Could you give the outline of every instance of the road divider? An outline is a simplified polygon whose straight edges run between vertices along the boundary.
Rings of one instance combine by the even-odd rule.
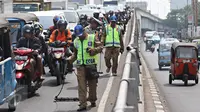
[[[114,112],[144,112],[144,101],[143,94],[138,94],[141,93],[143,93],[143,88],[142,91],[138,90],[142,88],[138,86],[142,86],[140,71],[140,65],[141,65],[140,61],[139,52],[138,40],[137,31],[139,31],[135,28],[137,28],[136,20],[137,21],[136,13],[134,10],[133,14],[132,24],[132,32],[129,44],[128,44],[127,48],[128,54],[127,52],[126,60],[123,73],[120,84],[118,95],[115,107],[114,108]],[[142,107],[141,105],[142,103]],[[138,106],[139,105],[141,106]]]

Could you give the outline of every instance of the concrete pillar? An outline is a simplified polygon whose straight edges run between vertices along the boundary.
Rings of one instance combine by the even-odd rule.
[[[4,13],[12,13],[13,11],[13,0],[2,0],[3,8],[2,6],[3,12]]]

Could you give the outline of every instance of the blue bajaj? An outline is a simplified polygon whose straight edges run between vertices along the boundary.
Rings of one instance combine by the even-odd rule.
[[[163,69],[161,68],[165,66],[170,66],[170,53],[171,55],[170,51],[171,45],[173,43],[160,43],[158,50],[157,48],[158,54],[158,60],[159,70]]]
[[[15,111],[17,103],[16,102],[16,98],[15,91],[17,83],[15,76],[15,66],[14,62],[11,57],[11,52],[12,54],[11,48],[9,34],[9,30],[7,29],[8,23],[8,21],[6,19],[0,18],[0,105],[2,105],[7,102],[8,102],[8,106],[10,111]]]
[[[10,40],[12,44],[13,48],[15,46],[17,42],[22,36],[22,29],[25,24],[31,24],[35,21],[38,21],[39,20],[35,14],[27,13],[8,13],[6,14],[0,14],[0,18],[6,18],[6,20],[8,20],[10,28]]]

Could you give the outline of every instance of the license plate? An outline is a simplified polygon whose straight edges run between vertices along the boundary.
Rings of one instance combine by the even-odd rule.
[[[64,51],[64,48],[53,48],[53,51]]]
[[[189,63],[191,61],[189,60],[183,60],[183,63]]]
[[[27,60],[28,58],[28,56],[15,56],[15,60]]]

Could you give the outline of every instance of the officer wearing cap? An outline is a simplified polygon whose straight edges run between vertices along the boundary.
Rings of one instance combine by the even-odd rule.
[[[77,67],[77,71],[78,89],[79,100],[80,102],[79,109],[76,111],[81,111],[86,110],[87,104],[87,84],[89,87],[89,95],[88,100],[90,101],[91,105],[91,107],[95,107],[96,105],[97,96],[96,91],[98,79],[99,76],[97,70],[97,54],[101,52],[102,52],[103,47],[102,47],[100,42],[97,38],[96,39],[94,34],[89,34],[86,32],[84,30],[83,26],[79,25],[77,25],[74,30],[74,32],[77,37],[74,41],[74,54],[70,57],[68,59],[71,63],[75,62],[75,64]]]
[[[96,38],[98,38],[100,42],[103,32],[102,30],[103,24],[104,23],[94,17],[91,17],[90,22],[90,23],[86,28],[85,26],[85,31],[89,34],[95,34]]]
[[[109,73],[112,66],[112,75],[115,76],[117,75],[118,61],[118,57],[120,52],[123,53],[124,49],[124,47],[122,31],[118,25],[116,23],[117,19],[116,16],[111,16],[110,20],[110,22],[111,20],[110,25],[106,26],[106,32],[104,36],[102,36],[106,38],[102,38],[101,42],[103,43],[106,49],[105,50],[105,61],[107,68],[106,72]],[[113,64],[111,67],[111,61],[110,63],[111,58],[113,62]]]

